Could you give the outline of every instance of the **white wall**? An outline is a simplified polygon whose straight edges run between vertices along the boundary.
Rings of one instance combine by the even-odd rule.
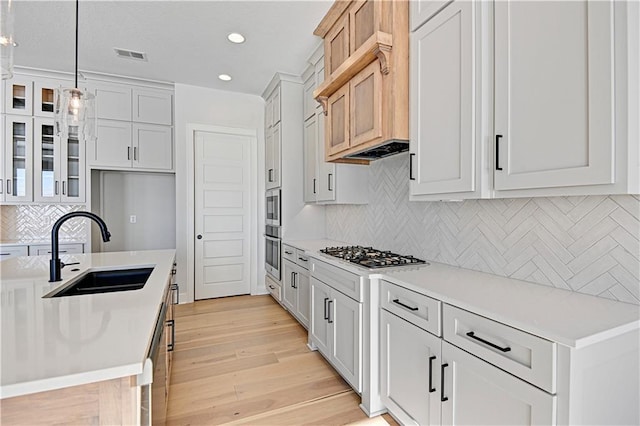
[[[251,212],[257,212],[252,219],[252,225],[251,282],[251,294],[265,293],[264,282],[264,266],[256,260],[264,257],[261,235],[264,222],[264,205],[262,198],[264,191],[264,184],[260,178],[264,175],[264,163],[257,158],[264,158],[264,100],[259,96],[229,92],[176,83],[174,104],[175,114],[176,207],[176,240],[178,271],[177,281],[181,286],[181,301],[189,302],[194,300],[193,281],[193,264],[188,265],[187,252],[193,238],[193,230],[190,225],[193,206],[188,206],[188,191],[193,192],[193,187],[189,187],[189,177],[193,172],[188,166],[188,156],[193,155],[192,138],[188,133],[187,126],[198,125],[230,127],[255,130],[257,137],[257,146],[251,159],[255,177],[252,182],[252,199]]]
[[[326,206],[327,238],[355,244],[371,245],[380,249],[395,251],[433,261],[636,304],[640,304],[640,195],[550,197],[480,200],[467,200],[463,202],[409,202],[409,155],[405,153],[373,162],[369,166],[369,204],[361,206]]]
[[[175,248],[176,223],[175,218],[175,178],[173,174],[111,171],[100,171],[100,215],[106,222],[112,235],[109,243],[103,243],[99,237],[95,239],[101,243],[101,251],[105,252],[139,250],[170,249]],[[130,221],[132,215],[136,217],[135,224]]]

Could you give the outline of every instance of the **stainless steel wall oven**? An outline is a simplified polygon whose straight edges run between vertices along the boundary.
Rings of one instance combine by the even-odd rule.
[[[267,273],[272,277],[279,282],[281,278],[281,233],[280,235],[281,228],[278,226],[266,225],[265,230],[265,268]]]

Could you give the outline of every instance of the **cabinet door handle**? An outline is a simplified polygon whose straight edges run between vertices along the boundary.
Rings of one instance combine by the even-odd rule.
[[[394,299],[393,302],[394,303],[412,311],[417,311],[420,309],[417,307],[412,307],[405,304],[399,301],[399,299]]]
[[[413,176],[413,158],[415,155],[414,153],[410,153],[409,170],[409,179],[411,180],[415,180],[415,178]]]
[[[7,179],[6,182],[6,193],[9,195],[14,195],[12,194],[11,183],[11,179]]]
[[[500,171],[504,169],[503,168],[499,166],[499,162],[500,158],[499,154],[500,138],[502,138],[502,135],[496,135],[495,140],[495,149],[496,157],[495,162],[496,166],[496,170]]]
[[[328,306],[327,302],[329,301],[329,298],[324,298],[324,309],[323,316],[324,320],[328,320],[329,319],[328,314]]]
[[[314,178],[313,181],[313,194],[316,194],[316,178]]]
[[[59,193],[59,181],[56,180],[55,183],[55,195],[58,195]]]
[[[269,285],[269,288],[273,290],[275,290],[275,287],[273,285]]]
[[[180,284],[176,283],[171,285],[171,290],[175,292],[175,296],[176,296],[174,300],[175,300],[173,304],[179,304],[179,285]]]
[[[434,361],[436,358],[436,356],[431,356],[429,359],[429,393],[432,393],[436,391],[436,388],[433,387],[432,382],[433,360]]]
[[[328,191],[333,191],[332,184],[332,180],[333,174],[331,173],[329,174],[328,175]]]
[[[504,348],[497,345],[493,343],[474,335],[476,334],[472,331],[466,333],[466,335],[471,338],[489,346],[502,352],[507,352],[511,351],[511,348],[509,347]]]
[[[0,179],[0,194],[3,194],[4,190],[3,179]]]
[[[66,181],[62,181],[62,195],[66,195]]]
[[[333,300],[329,300],[328,303],[328,312],[327,319],[329,324],[332,324],[333,322],[333,320],[331,318],[331,305],[333,302]]]
[[[127,160],[131,160],[130,155],[130,153],[131,147],[127,147]]]
[[[134,147],[133,151],[134,161],[137,161],[137,157],[138,147]]]
[[[175,320],[172,319],[167,321],[167,325],[172,328],[171,329],[171,341],[167,346],[167,351],[171,353],[174,349],[175,345]]]
[[[445,372],[445,368],[448,367],[448,363],[446,363],[441,365],[441,402],[447,402],[449,398],[444,396],[444,392]]]
[[[268,169],[268,182],[273,182],[273,179],[272,175],[273,169]]]

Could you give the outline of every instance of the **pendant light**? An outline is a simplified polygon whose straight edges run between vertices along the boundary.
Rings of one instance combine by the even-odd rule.
[[[14,13],[12,0],[0,0],[0,76],[2,80],[10,79],[13,75],[13,59],[14,49],[17,45],[14,40],[13,27]]]
[[[58,88],[55,92],[55,118],[56,128],[59,135],[64,138],[68,136],[81,138],[86,141],[93,139],[95,126],[95,96],[87,91],[78,89],[78,6],[79,0],[76,0],[75,21],[75,87],[70,89]]]

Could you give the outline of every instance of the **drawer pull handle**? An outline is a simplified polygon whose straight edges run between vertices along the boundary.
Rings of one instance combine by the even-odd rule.
[[[412,311],[417,311],[420,309],[417,307],[412,307],[405,304],[399,301],[399,299],[394,299],[393,302],[403,307]]]
[[[431,356],[429,359],[429,393],[432,393],[436,391],[436,388],[433,387],[432,382],[432,378],[433,362],[436,358],[436,356]]]
[[[444,396],[444,392],[445,372],[445,368],[448,367],[448,363],[446,363],[441,365],[441,402],[447,402],[449,398]]]
[[[273,290],[275,290],[275,287],[273,285],[269,285],[269,288]]]
[[[507,352],[511,351],[511,348],[509,347],[504,348],[497,345],[481,338],[476,336],[474,332],[472,331],[465,334],[467,335],[467,336],[478,341],[487,345],[502,352]]]
[[[294,254],[292,253],[294,252],[290,252],[286,250],[285,249],[285,254],[290,255]]]
[[[298,257],[299,260],[306,262],[309,260],[301,257]]]

